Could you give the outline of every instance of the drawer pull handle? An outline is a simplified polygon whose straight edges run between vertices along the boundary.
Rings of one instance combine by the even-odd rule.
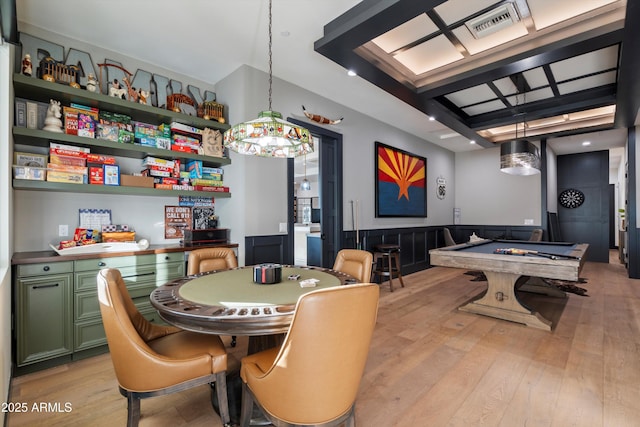
[[[123,279],[128,278],[140,277],[147,276],[155,275],[157,273],[153,272],[148,272],[150,273],[144,273],[132,275],[126,276],[122,276]]]
[[[169,256],[165,256],[165,260],[168,260],[166,261],[170,260],[170,257]]]
[[[53,284],[43,285],[39,285],[33,286],[34,291],[36,289],[41,289],[48,288],[57,287],[60,285],[57,283]]]
[[[50,269],[50,267],[48,266],[44,266],[43,269],[45,271],[49,271]]]
[[[98,266],[102,267],[106,266],[106,263],[101,261],[101,262],[98,263]]]

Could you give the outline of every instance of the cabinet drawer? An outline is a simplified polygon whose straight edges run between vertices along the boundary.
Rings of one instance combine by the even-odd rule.
[[[96,318],[101,319],[100,308],[97,293],[97,292],[88,292],[76,293],[74,296],[74,322],[78,322],[90,319],[94,319]]]
[[[107,344],[106,334],[104,328],[101,317],[97,320],[81,322],[74,325],[74,351],[79,351]]]
[[[141,286],[154,285],[166,283],[170,279],[184,276],[184,263],[174,263],[172,264],[163,264],[156,269],[155,264],[151,265],[134,266],[124,267],[119,269],[122,277],[130,291]],[[75,273],[75,279],[74,283],[75,291],[92,291],[96,289],[97,285],[97,275],[100,270],[90,270]]]
[[[75,294],[74,319],[74,323],[80,323],[89,320],[97,319],[102,323],[98,297],[96,292],[84,292]],[[139,311],[151,309],[155,311],[150,302],[149,295],[152,288],[148,288],[146,289],[140,289],[140,295],[132,296],[132,300]]]
[[[179,261],[184,263],[185,261],[185,253],[183,252],[174,252],[170,253],[163,253],[157,254],[155,255],[156,261],[157,264],[161,264],[167,262],[177,262]]]
[[[75,272],[84,271],[89,271],[93,270],[97,271],[104,268],[121,268],[130,266],[147,265],[152,265],[156,263],[156,254],[148,254],[147,255],[133,256],[119,257],[97,258],[73,261],[75,262],[74,270]]]
[[[32,276],[47,275],[73,272],[73,261],[67,261],[63,262],[57,262],[33,264],[17,265],[17,276],[19,277]]]

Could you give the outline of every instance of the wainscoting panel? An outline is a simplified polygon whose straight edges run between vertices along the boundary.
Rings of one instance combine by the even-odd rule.
[[[288,237],[287,235],[270,235],[268,236],[257,236],[245,237],[245,265],[253,265],[263,263],[271,263],[288,264],[286,257]]]

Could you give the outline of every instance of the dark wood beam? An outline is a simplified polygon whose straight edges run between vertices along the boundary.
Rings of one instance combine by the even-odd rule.
[[[618,79],[618,100],[615,121],[616,127],[631,127],[635,125],[636,118],[640,104],[640,80],[638,77],[638,70],[640,70],[640,42],[635,25],[640,21],[640,0],[627,0],[627,5],[623,38]]]

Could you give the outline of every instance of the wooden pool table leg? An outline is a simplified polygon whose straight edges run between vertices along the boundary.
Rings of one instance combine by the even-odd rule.
[[[459,310],[525,324],[528,326],[550,331],[552,326],[552,322],[544,318],[538,313],[527,308],[517,299],[515,291],[515,284],[520,275],[511,273],[504,273],[484,271],[487,278],[488,285],[486,294],[475,300],[459,308]]]

